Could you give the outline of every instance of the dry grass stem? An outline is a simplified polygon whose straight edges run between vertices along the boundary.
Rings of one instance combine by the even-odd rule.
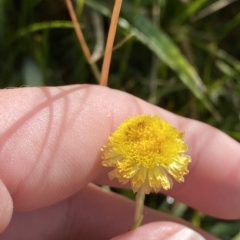
[[[79,23],[75,12],[72,4],[71,0],[65,0],[68,11],[74,26],[75,32],[76,34],[83,51],[84,54],[91,68],[94,75],[98,82],[100,81],[100,73],[96,64],[92,61],[91,57],[91,53],[86,42],[83,34],[81,28],[80,23]]]
[[[115,38],[118,21],[121,8],[122,4],[122,0],[115,0],[115,2],[112,15],[109,31],[107,41],[105,52],[102,69],[101,76],[100,85],[105,86],[107,86],[109,71],[112,54],[114,40]]]

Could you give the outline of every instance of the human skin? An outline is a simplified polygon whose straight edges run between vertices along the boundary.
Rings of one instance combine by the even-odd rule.
[[[109,181],[107,174],[110,169],[101,166],[101,148],[107,141],[109,135],[128,117],[142,114],[157,115],[169,122],[178,129],[185,132],[185,140],[189,147],[188,154],[192,157],[192,161],[189,165],[189,174],[185,176],[185,183],[174,182],[174,188],[165,193],[186,204],[207,214],[224,219],[236,219],[240,217],[240,193],[239,189],[240,181],[239,169],[240,165],[240,144],[222,132],[203,123],[178,116],[123,92],[99,86],[87,85],[72,85],[74,86],[54,87],[9,89],[0,91],[0,216],[0,224],[1,240],[26,239],[109,239],[121,234],[118,239],[137,239],[144,234],[153,234],[158,239],[165,239],[181,229],[185,226],[193,227],[188,223],[156,211],[146,208],[143,224],[150,223],[132,232],[126,232],[132,223],[135,203],[125,198],[100,188],[93,184],[101,184],[118,187],[131,187],[127,185],[122,186],[115,180]],[[212,240],[217,239],[200,230],[193,228],[206,238]]]

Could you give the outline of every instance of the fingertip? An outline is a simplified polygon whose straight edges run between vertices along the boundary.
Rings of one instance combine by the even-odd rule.
[[[11,219],[13,211],[13,204],[11,196],[8,190],[2,180],[0,180],[0,233],[2,233],[7,227]]]
[[[184,227],[178,224],[170,222],[157,222],[153,223],[147,224],[136,229],[120,235],[112,239],[113,240],[129,240],[127,239],[136,240],[142,240],[146,239],[157,240],[177,240],[181,239],[188,240],[204,240],[205,238],[203,237],[198,233],[189,228]]]

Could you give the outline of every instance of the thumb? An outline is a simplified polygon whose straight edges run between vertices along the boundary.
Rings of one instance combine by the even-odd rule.
[[[8,191],[2,180],[0,178],[0,233],[2,233],[5,229],[9,223],[11,219],[13,210],[13,206],[12,199],[9,192]]]
[[[156,223],[151,223],[140,227],[136,229],[120,235],[111,240],[129,240],[127,239],[136,240],[143,240],[147,239],[156,240],[203,240],[206,239],[203,237],[198,233],[189,228],[184,227],[181,225],[175,223],[169,222],[154,222]]]

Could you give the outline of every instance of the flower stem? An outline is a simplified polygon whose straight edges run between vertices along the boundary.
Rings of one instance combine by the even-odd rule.
[[[142,188],[137,192],[136,197],[136,206],[135,211],[134,222],[130,229],[131,230],[133,230],[139,227],[141,224],[143,217],[143,212],[145,196],[144,188]]]

